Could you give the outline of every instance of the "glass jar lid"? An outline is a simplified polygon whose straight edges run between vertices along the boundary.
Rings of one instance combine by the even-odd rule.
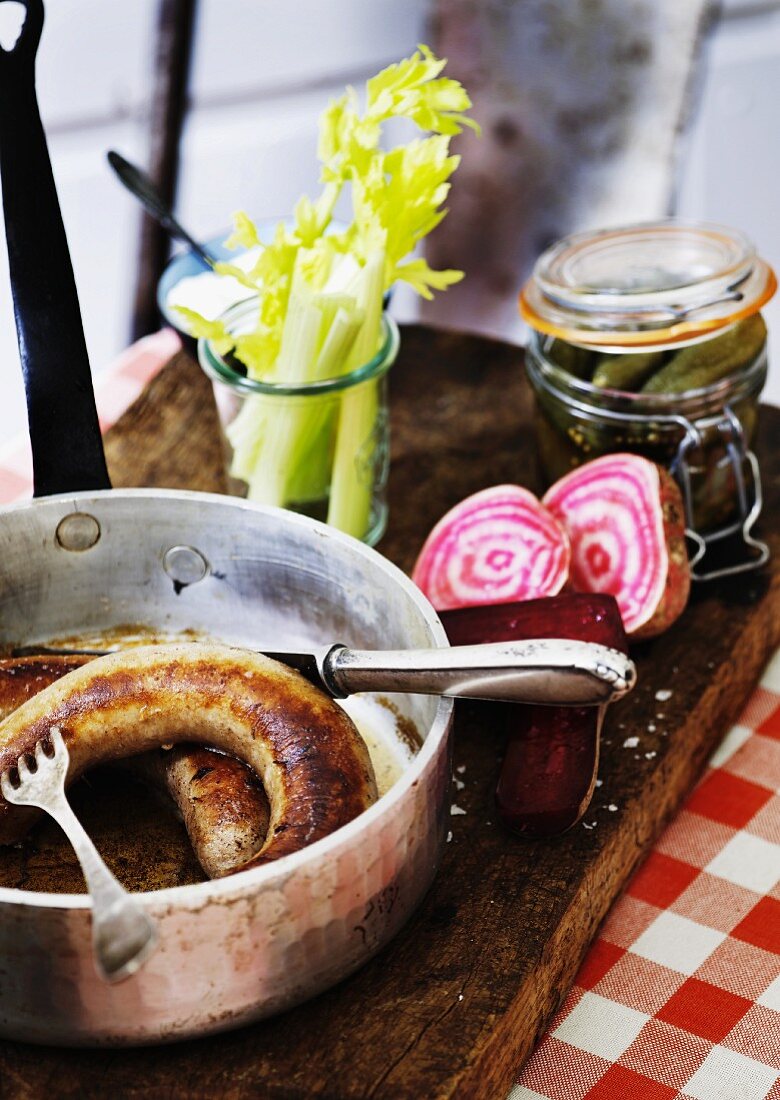
[[[772,295],[778,285],[772,268],[756,254],[754,246],[741,232],[722,226],[671,219],[569,236],[551,247],[539,258],[519,297],[522,319],[538,331],[581,345],[644,346],[695,341],[758,311]]]

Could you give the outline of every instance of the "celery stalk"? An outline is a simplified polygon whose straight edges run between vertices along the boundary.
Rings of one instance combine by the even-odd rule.
[[[299,397],[256,397],[253,402],[263,401],[264,409],[254,406],[253,415],[262,419],[261,437],[251,457],[252,468],[249,474],[249,500],[280,506],[315,501],[326,497],[332,459],[333,399],[326,395]],[[288,319],[293,316],[293,324],[286,321],[277,370],[277,381],[309,382],[339,374],[359,329],[362,313],[356,309],[354,299],[344,295],[309,295],[299,285],[291,295]]]
[[[296,467],[290,471],[290,479],[287,486],[288,504],[302,504],[326,499],[330,483],[333,458],[335,423],[338,409],[338,398],[328,395],[321,398],[308,396],[299,411],[298,429],[302,439],[308,441],[308,446],[302,442]],[[326,336],[311,375],[310,381],[335,377],[342,372],[362,320],[362,312],[355,308],[353,299],[343,299],[353,307],[351,312],[340,306],[326,331]],[[327,325],[327,318],[323,317],[323,326]]]
[[[307,443],[301,415],[307,398],[271,397],[263,434],[249,482],[248,498],[256,502],[283,507],[287,500],[287,484],[291,473],[301,460],[301,452]],[[321,313],[313,302],[302,303],[298,301],[293,305],[292,294],[288,318],[295,316],[295,324],[286,323],[279,359],[278,381],[305,381],[306,367],[314,361],[321,328]]]
[[[351,309],[343,305],[339,307],[328,330],[314,368],[312,381],[334,377],[343,373],[352,356],[352,350],[365,319],[365,312],[357,307],[353,299],[345,298],[344,301],[353,303]]]
[[[257,463],[257,455],[265,428],[267,412],[267,399],[259,395],[248,397],[238,414],[226,429],[226,435],[233,451],[233,455],[230,470],[231,476],[246,482],[250,480]]]
[[[328,515],[328,523],[358,538],[363,538],[368,531],[373,493],[373,467],[375,443],[371,439],[375,427],[379,405],[377,381],[369,381],[345,392],[341,400]],[[354,370],[371,360],[377,352],[381,336],[385,265],[384,251],[376,251],[370,255],[363,270],[358,301],[364,312],[364,320],[353,346],[347,369]]]

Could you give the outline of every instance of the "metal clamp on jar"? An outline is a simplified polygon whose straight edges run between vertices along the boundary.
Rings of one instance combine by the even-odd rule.
[[[536,396],[539,453],[544,474],[550,483],[576,466],[605,453],[633,451],[669,468],[680,485],[685,503],[693,579],[702,581],[753,570],[766,563],[770,549],[751,533],[762,504],[759,466],[751,445],[757,421],[759,397],[767,376],[766,327],[759,311],[777,289],[775,274],[742,234],[726,227],[669,220],[568,237],[542,254],[520,296],[520,311],[532,330],[525,365]]]

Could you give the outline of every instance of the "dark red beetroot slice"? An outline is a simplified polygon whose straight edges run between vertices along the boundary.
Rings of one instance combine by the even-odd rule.
[[[589,641],[609,646],[628,654],[628,644],[621,616],[616,601],[612,596],[599,594],[567,593],[553,598],[531,599],[520,602],[465,608],[443,612],[440,616],[452,645],[478,644],[489,641],[506,641],[550,637]]]
[[[531,839],[561,835],[582,817],[590,802],[598,773],[600,730],[603,717],[598,707],[575,708],[513,705],[505,703],[504,708],[520,713],[505,716],[508,737],[506,750],[496,790],[496,806],[502,824],[511,831]]]
[[[601,718],[600,707],[577,708],[507,704],[493,704],[490,714],[506,728],[507,747],[496,793],[497,808],[502,823],[512,831],[529,838],[559,835],[578,821],[590,801],[597,776]],[[553,598],[443,612],[441,618],[452,645],[546,637],[570,638],[596,642],[629,652],[619,610],[613,596],[569,594]]]
[[[413,570],[412,578],[438,610],[514,601],[557,594],[568,579],[569,557],[568,539],[562,529],[532,493],[516,485],[501,485],[483,490],[463,500],[442,517],[428,536]]]
[[[634,454],[613,454],[592,461],[564,476],[550,488],[542,501],[566,529],[572,547],[571,578],[575,591],[608,593],[616,597],[627,633],[634,638],[652,637],[667,629],[685,608],[690,590],[690,574],[685,544],[684,508],[679,488],[666,470]]]

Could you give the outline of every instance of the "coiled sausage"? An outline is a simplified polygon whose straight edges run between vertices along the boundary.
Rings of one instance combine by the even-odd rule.
[[[260,851],[231,870],[263,864],[300,849],[352,820],[376,799],[376,784],[368,752],[352,721],[338,705],[291,669],[256,653],[207,643],[136,647],[96,659],[72,671],[31,698],[0,723],[0,771],[11,767],[56,725],[60,728],[71,755],[70,780],[96,764],[132,755],[163,744],[194,740],[209,744],[244,761],[259,775],[271,805],[268,834]],[[14,841],[29,826],[30,815],[0,800],[0,842]]]

